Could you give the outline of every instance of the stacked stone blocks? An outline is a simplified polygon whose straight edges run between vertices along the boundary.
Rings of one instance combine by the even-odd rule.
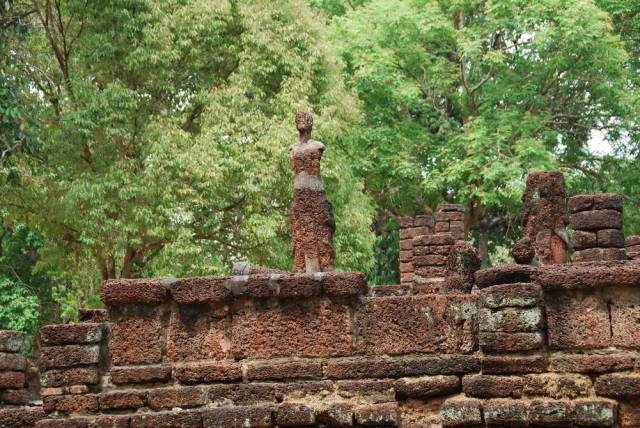
[[[466,236],[464,224],[464,206],[460,204],[440,204],[437,208],[437,212],[435,220],[435,233],[449,233],[457,240],[462,240],[466,239]]]
[[[21,352],[25,338],[23,333],[10,330],[0,330],[0,427],[31,426],[38,420],[44,417],[41,406],[34,406],[32,402],[34,398],[32,393],[28,388],[29,375],[28,370],[29,364],[26,358]]]
[[[572,245],[574,249],[574,260],[578,262],[608,260],[626,260],[624,233],[622,229],[623,223],[622,211],[624,206],[622,196],[609,194],[599,194],[597,195],[578,195],[569,199],[570,225],[574,231],[572,238]]]
[[[414,217],[400,217],[399,221],[400,231],[399,255],[400,269],[400,283],[409,285],[413,283],[414,279],[413,252],[413,239],[418,236],[425,235],[432,235],[435,222],[432,214],[425,214]]]
[[[626,253],[628,258],[632,260],[640,260],[640,235],[636,235],[630,236],[626,239]]]

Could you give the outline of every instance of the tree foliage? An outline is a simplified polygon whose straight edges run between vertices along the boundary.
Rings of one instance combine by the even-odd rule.
[[[380,233],[390,217],[400,214],[416,214],[441,201],[456,201],[466,204],[466,228],[475,232],[486,262],[490,243],[506,243],[519,233],[516,221],[526,174],[531,170],[559,168],[563,170],[574,193],[593,186],[601,174],[601,159],[595,159],[588,146],[593,130],[603,131],[606,138],[619,143],[623,134],[627,140],[637,141],[635,120],[638,104],[637,90],[630,88],[630,58],[607,13],[592,2],[583,0],[503,1],[460,0],[450,1],[418,0],[377,0],[333,20],[333,40],[346,64],[345,76],[348,86],[355,89],[363,103],[367,126],[350,139],[357,167],[365,179],[365,188],[378,204]],[[600,190],[617,190],[609,181]]]
[[[41,125],[37,154],[15,157],[15,179],[5,168],[2,172],[2,203],[9,211],[5,221],[23,221],[48,238],[39,252],[38,270],[49,273],[56,282],[55,297],[63,301],[67,316],[71,316],[78,304],[96,304],[97,287],[101,279],[142,276],[180,276],[224,272],[234,260],[243,259],[280,268],[291,267],[288,212],[291,198],[291,177],[287,147],[296,140],[293,112],[307,108],[316,114],[316,135],[328,148],[323,174],[336,212],[338,268],[367,269],[371,262],[373,236],[369,229],[371,207],[339,144],[339,136],[358,120],[357,105],[341,84],[338,68],[323,39],[323,28],[302,2],[172,1],[125,0],[107,3],[89,0],[49,0],[33,3],[38,31],[31,32],[27,54],[31,65],[27,76],[33,87]]]

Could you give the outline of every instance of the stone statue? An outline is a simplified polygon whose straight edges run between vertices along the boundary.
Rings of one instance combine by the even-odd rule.
[[[568,222],[566,203],[566,192],[564,178],[561,172],[531,172],[527,178],[526,188],[523,197],[523,224],[525,228],[525,236],[512,248],[512,254],[517,263],[538,265],[562,264],[566,262],[569,244],[566,229]]]
[[[320,163],[325,148],[323,144],[311,139],[313,123],[312,115],[307,112],[300,112],[295,114],[295,121],[299,134],[299,141],[290,147],[291,162],[294,174],[294,195],[291,215],[292,227],[292,240],[295,268],[296,272],[316,272],[333,271],[335,255],[333,244],[333,235],[335,228],[332,205],[328,200],[320,176]]]

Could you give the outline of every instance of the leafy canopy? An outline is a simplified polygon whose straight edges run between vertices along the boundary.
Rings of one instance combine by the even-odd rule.
[[[69,316],[78,304],[96,304],[99,279],[141,276],[181,276],[224,272],[234,260],[242,259],[279,268],[291,267],[288,212],[291,198],[291,176],[287,149],[297,137],[292,113],[304,109],[313,110],[318,125],[315,134],[328,148],[323,173],[336,213],[338,268],[367,270],[372,258],[371,206],[339,145],[339,136],[359,119],[355,101],[340,82],[339,70],[324,41],[323,30],[307,6],[296,0],[277,2],[126,0],[105,3],[91,0],[47,1],[37,2],[34,16],[40,28],[29,36],[27,77],[37,89],[31,101],[38,109],[40,147],[33,156],[15,156],[13,179],[7,169],[1,170],[2,205],[9,208],[6,222],[23,221],[46,236],[37,268],[56,280],[55,297],[64,301]]]
[[[399,214],[417,214],[441,201],[456,201],[466,204],[466,228],[475,232],[483,255],[488,263],[489,242],[507,244],[520,233],[515,222],[527,173],[533,170],[562,168],[574,193],[592,186],[601,165],[587,147],[594,129],[605,132],[605,137],[618,142],[623,135],[634,142],[638,101],[636,88],[630,88],[629,56],[607,13],[589,0],[495,1],[376,0],[332,20],[333,41],[346,64],[344,75],[348,86],[356,90],[363,105],[367,125],[349,137],[357,168],[365,180],[365,188],[378,204],[377,231],[383,235],[395,229],[391,218]],[[603,190],[616,191],[614,184],[605,183]]]

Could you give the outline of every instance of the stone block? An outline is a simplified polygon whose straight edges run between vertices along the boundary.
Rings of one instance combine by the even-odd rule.
[[[99,394],[98,399],[99,406],[101,410],[114,410],[137,409],[146,405],[147,392],[143,391],[132,391],[118,391],[106,392]]]
[[[408,262],[404,263],[400,263],[399,265],[399,269],[401,273],[406,273],[413,272],[414,270],[413,265],[411,262]]]
[[[308,379],[319,378],[323,376],[323,368],[321,362],[317,361],[293,360],[295,361],[274,362],[248,363],[246,370],[246,375],[248,380],[278,380],[301,379]]]
[[[35,425],[36,428],[90,428],[91,418],[85,417],[74,417],[72,418],[67,418],[63,419],[59,418],[44,419],[37,422]]]
[[[94,385],[98,383],[99,379],[98,369],[97,364],[93,366],[85,367],[78,367],[66,369],[59,369],[47,370],[41,373],[40,378],[41,385],[48,388],[83,384]]]
[[[532,283],[516,283],[512,284],[505,284],[497,285],[486,288],[481,291],[482,302],[485,307],[493,309],[497,309],[509,307],[529,307],[539,305],[542,301],[542,289],[538,284]]]
[[[627,373],[604,374],[598,377],[595,382],[595,390],[597,394],[606,397],[629,398],[640,398],[640,374],[632,372]]]
[[[241,383],[239,384],[225,384],[211,385],[208,389],[209,400],[216,405],[228,405],[230,402],[236,405],[246,405],[262,403],[275,403],[276,384],[272,383]]]
[[[94,323],[80,323],[76,324],[67,324],[47,325],[41,328],[40,333],[40,338],[43,343],[49,345],[72,344],[86,344],[97,343],[101,341],[103,336],[102,331],[102,324]]]
[[[318,421],[330,427],[345,428],[352,427],[354,422],[354,405],[347,402],[339,402],[331,404],[323,409],[319,410],[317,416]]]
[[[449,212],[451,211],[464,212],[464,205],[460,204],[450,203],[442,203],[437,206],[437,211],[440,212]]]
[[[334,383],[327,380],[321,381],[304,381],[281,383],[275,383],[275,394],[277,401],[297,401],[320,396],[326,396],[330,394],[334,391]]]
[[[627,256],[626,251],[622,248],[589,248],[583,250],[574,252],[573,256],[574,262],[578,263],[593,262],[612,260],[627,260]]]
[[[168,297],[167,287],[160,280],[148,279],[115,279],[105,281],[100,288],[101,301],[108,306],[135,304],[156,304],[165,301]]]
[[[387,354],[394,355],[418,352],[432,352],[461,353],[472,352],[476,347],[476,340],[473,331],[476,324],[477,303],[474,296],[464,295],[455,296],[421,296],[368,298],[357,308],[355,325],[358,339],[358,350],[368,354]]]
[[[484,416],[485,422],[491,426],[525,427],[529,426],[528,422],[529,404],[527,401],[507,399],[493,399],[485,402],[483,406]]]
[[[382,357],[356,357],[328,360],[324,368],[326,377],[333,379],[389,378],[396,378],[409,376],[461,374],[475,372],[481,368],[477,356],[469,355],[441,354],[398,358]]]
[[[608,400],[587,399],[583,400],[578,400],[574,402],[574,412],[575,422],[578,426],[599,427],[610,427],[615,425],[618,408],[617,403]]]
[[[484,355],[481,360],[482,373],[487,374],[514,374],[541,373],[546,371],[547,365],[546,358],[542,355],[524,355],[520,356],[494,355]]]
[[[345,380],[336,382],[337,395],[346,399],[351,399],[364,400],[369,403],[383,403],[395,401],[395,381],[392,379],[367,379],[363,380]]]
[[[301,403],[295,403],[290,402],[286,403],[279,405],[274,416],[279,427],[310,427],[316,425],[316,417],[313,409]]]
[[[325,295],[332,296],[354,296],[367,294],[368,289],[367,280],[364,274],[356,272],[328,272],[320,274],[322,278],[321,280],[322,290]]]
[[[431,246],[421,246],[413,248],[413,256],[422,256],[433,255],[448,256],[452,249],[452,245],[435,245]]]
[[[545,374],[530,374],[525,376],[525,384],[523,390],[524,394],[531,396],[543,396],[558,399],[572,399],[583,396],[588,396],[592,388],[592,383],[589,377],[583,375],[567,374],[543,373]]]
[[[400,230],[400,239],[402,240],[409,239],[424,235],[429,235],[432,231],[430,226],[424,226],[420,227],[414,227]]]
[[[24,333],[18,331],[8,330],[0,330],[0,352],[6,352],[15,353],[20,351],[24,342]]]
[[[593,195],[577,195],[569,198],[568,203],[569,211],[572,213],[583,211],[587,211],[593,209]]]
[[[32,407],[14,407],[0,408],[0,427],[15,428],[38,426],[39,427],[45,427],[45,425],[36,425],[37,423],[45,418],[45,414],[41,406],[34,406]],[[54,425],[47,425],[50,427],[54,427]]]
[[[39,362],[39,366],[44,369],[53,368],[62,368],[80,365],[93,364],[98,363],[99,359],[99,345],[62,345],[60,346],[55,346],[43,347],[40,352]]]
[[[541,348],[544,343],[542,334],[537,332],[533,333],[521,333],[483,332],[479,334],[479,340],[480,348],[486,353],[497,353],[529,351],[535,350]]]
[[[578,212],[570,215],[570,224],[573,229],[580,230],[618,229],[622,228],[623,221],[621,212],[619,211],[608,209],[604,209],[602,210],[595,210]]]
[[[415,226],[414,225],[414,217],[406,216],[401,216],[399,217],[398,218],[399,226],[402,230],[403,229]]]
[[[354,413],[355,419],[357,423],[363,426],[386,427],[394,427],[398,425],[399,419],[398,404],[394,402],[392,403],[387,403],[367,405],[359,406],[355,408]]]
[[[446,271],[444,266],[431,266],[421,267],[423,266],[414,268],[414,282],[417,283],[424,282],[424,280],[428,280],[432,278],[444,278]]]
[[[620,351],[616,352],[606,352],[581,353],[551,353],[550,360],[549,370],[556,372],[591,373],[602,373],[629,370],[633,370],[640,360],[640,356],[636,353]]]
[[[529,283],[534,281],[537,273],[537,268],[528,265],[512,264],[507,264],[492,268],[480,270],[475,273],[475,283],[480,289],[503,284]]]
[[[578,293],[561,292],[548,295],[546,299],[547,326],[550,349],[590,349],[605,348],[611,345],[611,335],[608,306],[606,298],[596,293]]]
[[[220,360],[225,359],[228,340],[225,333],[226,327],[226,318],[217,316],[207,305],[190,305],[188,306],[180,306],[173,311],[171,315],[167,340],[167,356],[171,362],[206,360]]]
[[[427,398],[454,394],[460,391],[461,385],[459,376],[449,376],[439,375],[437,376],[428,376],[413,378],[402,378],[397,380],[395,384],[396,393],[403,398]]]
[[[320,281],[323,275],[322,273],[311,274],[303,273],[296,274],[284,274],[278,276],[276,282],[277,286],[276,290],[279,297],[284,298],[306,298],[314,296],[319,296],[322,292],[322,287]]]
[[[112,367],[109,372],[110,377],[112,382],[117,385],[129,384],[150,383],[163,382],[167,381],[171,378],[172,368],[168,365],[152,365],[150,366],[139,366],[117,367]]]
[[[148,404],[150,408],[154,410],[169,409],[176,407],[185,408],[189,408],[201,406],[206,403],[206,390],[202,387],[193,386],[181,387],[174,387],[158,388],[149,390],[148,397]]]
[[[534,332],[540,330],[543,322],[542,311],[539,306],[528,308],[509,308],[498,310],[484,309],[480,310],[479,317],[479,325],[480,331],[487,332]]]
[[[400,240],[399,249],[402,250],[412,250],[413,248],[413,239],[403,239],[405,240]]]
[[[597,234],[594,232],[583,231],[577,230],[579,231],[575,231],[572,237],[572,245],[575,250],[580,250],[597,247],[598,243]]]
[[[460,211],[441,211],[443,212],[438,212],[436,215],[436,220],[437,222],[446,221],[463,221],[464,217],[464,213]]]
[[[399,285],[383,285],[375,286],[371,287],[370,292],[370,296],[375,297],[403,296],[410,295],[411,293],[411,285],[401,284]]]
[[[399,253],[399,261],[402,262],[411,262],[413,258],[413,252],[410,250],[400,250]]]
[[[599,247],[608,248],[608,247],[625,248],[625,240],[623,231],[619,229],[603,229],[597,231],[597,242]]]
[[[633,235],[628,237],[627,237],[625,241],[627,247],[636,246],[640,246],[640,235]]]
[[[406,272],[400,274],[400,279],[401,285],[410,285],[413,281],[414,277],[414,273],[412,272]],[[385,294],[381,294],[373,293],[370,295],[375,296],[382,296]],[[404,294],[411,294],[408,292]],[[396,295],[401,295],[403,294],[394,294]]]
[[[424,226],[433,227],[434,225],[434,219],[433,215],[429,214],[425,214],[423,215],[419,215],[415,217],[415,225],[416,227],[420,227]]]
[[[147,364],[161,363],[163,351],[163,330],[162,313],[160,308],[135,307],[126,307],[116,311],[112,311],[112,325],[109,343],[112,365]]]
[[[0,390],[0,403],[7,405],[24,405],[30,402],[30,393],[27,389],[21,388],[23,389],[10,389]]]
[[[172,281],[170,284],[170,293],[174,300],[180,304],[189,304],[211,302],[218,302],[223,301],[231,296],[231,291],[225,285],[230,277],[211,276],[209,277],[187,278]]]
[[[437,222],[435,225],[435,231],[436,233],[449,232],[450,230],[450,224],[448,221],[444,221],[442,222]]]
[[[609,295],[610,300],[608,301],[610,309],[611,331],[613,335],[612,340],[613,345],[618,347],[627,348],[640,349],[640,289],[617,289],[611,291]]]
[[[203,428],[202,421],[202,416],[200,412],[196,411],[180,411],[178,412],[168,412],[146,413],[136,414],[131,416],[131,428]]]
[[[348,355],[353,350],[349,307],[323,299],[313,299],[302,302],[298,301],[281,301],[276,305],[257,305],[253,307],[244,307],[234,314],[232,322],[232,332],[231,351],[236,359],[249,358],[299,357],[333,356]]]
[[[529,416],[530,422],[535,425],[548,426],[571,426],[574,418],[574,410],[571,402],[550,400],[533,400],[530,404]]]
[[[23,355],[16,353],[10,353],[0,352],[0,371],[24,371],[26,367],[26,359]]]
[[[258,428],[268,428],[273,427],[272,418],[273,407],[269,405],[261,405],[259,406],[248,406],[226,407],[213,408],[203,411],[203,426],[213,428],[243,428],[247,427]]]
[[[454,398],[445,401],[440,410],[440,417],[443,427],[463,427],[481,425],[483,421],[481,405],[480,400],[472,399],[466,399]]]
[[[640,264],[613,260],[608,261],[574,264],[548,266],[539,268],[539,271],[536,282],[540,284],[545,291],[557,289],[562,290],[569,290],[595,288],[602,288],[613,287],[617,288],[630,287],[640,287]]]
[[[609,209],[618,211],[622,212],[624,200],[622,195],[614,194],[603,193],[594,195],[593,199],[594,203],[593,208],[597,210],[602,210]]]
[[[413,239],[413,247],[424,246],[449,246],[454,244],[456,240],[454,236],[450,234],[444,233],[434,235],[428,234],[417,236]]]
[[[215,361],[213,362],[205,362],[183,363],[174,365],[173,370],[173,377],[183,383],[189,384],[193,383],[210,382],[233,381],[242,379],[242,371],[240,363],[221,361]]]
[[[640,420],[640,399],[630,399],[628,400],[621,400],[619,403],[619,421],[620,427],[625,428],[637,428]]]
[[[519,398],[522,394],[525,384],[525,379],[520,376],[506,376],[484,375],[467,375],[462,378],[462,388],[464,393],[468,396],[480,398],[508,397]]]
[[[95,412],[99,409],[98,400],[98,396],[94,394],[87,394],[83,395],[72,395],[50,396],[43,398],[43,408],[46,413],[60,412],[66,414],[74,413]]]
[[[441,255],[425,255],[423,256],[414,256],[412,262],[414,267],[431,266],[445,266],[447,262],[447,256]]]

